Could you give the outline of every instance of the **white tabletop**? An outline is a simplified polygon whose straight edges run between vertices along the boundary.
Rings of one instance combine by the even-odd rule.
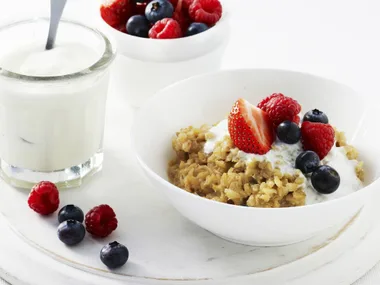
[[[366,96],[378,96],[377,80],[380,75],[378,68],[380,64],[380,18],[378,14],[380,10],[380,0],[323,0],[315,1],[293,0],[223,0],[229,4],[233,14],[232,35],[223,66],[225,68],[254,67],[264,67],[289,69],[309,72],[331,78],[348,84],[361,92]],[[11,19],[28,16],[33,17],[49,14],[49,0],[0,0],[0,24]],[[92,10],[87,7],[98,0],[68,0],[64,17],[92,22]],[[380,284],[380,264],[355,284],[356,285]],[[4,283],[0,279],[0,285]]]

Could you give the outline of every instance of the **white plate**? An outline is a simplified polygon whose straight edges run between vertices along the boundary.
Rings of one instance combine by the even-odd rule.
[[[30,210],[26,203],[27,193],[12,188],[1,182],[2,199],[0,199],[0,211],[9,225],[20,238],[12,237],[12,247],[7,246],[7,241],[1,242],[0,268],[9,275],[2,275],[16,284],[58,284],[133,284],[251,284],[275,284],[280,280],[295,284],[304,284],[299,282],[322,280],[325,275],[319,274],[311,279],[308,274],[321,271],[330,272],[329,282],[334,279],[348,285],[375,264],[380,254],[372,253],[371,258],[358,257],[365,253],[379,235],[379,228],[370,231],[373,214],[371,207],[366,207],[349,223],[332,229],[306,242],[285,247],[257,248],[230,243],[218,238],[181,217],[146,181],[138,167],[129,147],[129,128],[133,112],[123,104],[122,97],[112,94],[108,106],[107,128],[105,141],[106,151],[104,170],[79,189],[66,190],[61,193],[61,206],[70,203],[78,204],[85,211],[94,206],[103,203],[108,203],[114,208],[119,220],[119,227],[107,240],[94,239],[89,236],[78,246],[70,248],[62,244],[56,236],[57,221],[55,215],[49,218],[42,218]],[[109,272],[99,260],[99,251],[104,244],[114,240],[124,243],[130,250],[130,260],[126,266],[114,272]],[[352,256],[339,265],[346,266],[347,274],[342,275],[338,269],[331,270],[329,264],[344,253]],[[365,247],[360,252],[354,252],[358,247]],[[10,230],[2,227],[3,231]]]

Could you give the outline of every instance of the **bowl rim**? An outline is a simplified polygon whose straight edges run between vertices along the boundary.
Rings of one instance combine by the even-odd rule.
[[[162,89],[149,98],[143,106],[137,110],[131,129],[131,146],[140,165],[155,181],[162,183],[165,187],[169,187],[173,191],[180,191],[184,195],[196,201],[199,199],[199,202],[207,203],[216,207],[225,207],[242,211],[260,211],[265,212],[302,211],[305,209],[318,208],[326,206],[333,206],[342,201],[354,199],[357,196],[361,195],[363,191],[369,191],[380,183],[380,176],[376,178],[367,185],[356,191],[342,197],[313,204],[293,207],[270,208],[250,207],[237,205],[233,205],[212,200],[192,194],[181,188],[171,183],[166,179],[163,178],[149,167],[140,156],[135,145],[136,144],[135,140],[136,136],[134,135],[138,130],[137,124],[139,115],[143,110],[148,108],[161,94],[166,92],[168,89],[173,88],[187,82],[196,81],[201,78],[222,74],[241,72],[274,72],[291,73],[300,76],[306,76],[333,83],[351,90],[355,97],[360,97],[359,93],[354,89],[347,85],[336,80],[313,74],[312,73],[278,68],[234,68],[236,69],[221,70],[198,75],[179,81]],[[373,104],[369,104],[368,108],[371,108]]]

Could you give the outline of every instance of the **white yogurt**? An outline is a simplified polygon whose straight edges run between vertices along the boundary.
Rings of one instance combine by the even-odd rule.
[[[358,161],[354,160],[348,160],[346,153],[343,147],[336,147],[334,146],[326,157],[322,160],[322,164],[326,164],[334,168],[339,174],[341,179],[339,188],[334,193],[327,195],[320,194],[313,189],[309,177],[306,178],[305,188],[306,198],[306,204],[312,204],[334,199],[347,195],[363,188],[363,184],[357,177],[355,171],[355,167]],[[267,153],[263,155],[252,154],[239,151],[238,154],[242,159],[248,162],[254,159],[261,161],[265,160],[271,162],[274,167],[278,167],[283,173],[294,173],[295,169],[294,167],[296,158],[302,150],[302,144],[300,143],[290,145],[277,140],[273,145],[271,150]],[[213,134],[213,138],[206,141],[204,148],[204,153],[211,153],[213,150],[217,142],[223,140],[224,136],[229,136],[228,127],[228,121],[226,118],[208,131]]]
[[[77,72],[89,67],[97,61],[99,56],[95,50],[90,47],[80,43],[69,43],[71,42],[60,45],[56,45],[52,50],[45,50],[43,45],[39,43],[34,43],[24,46],[12,51],[4,56],[0,61],[2,67],[10,71],[21,74],[32,76],[57,76],[69,74]]]
[[[71,80],[25,82],[12,80],[0,77],[0,158],[8,164],[24,169],[43,172],[56,171],[84,163],[102,148],[105,108],[109,77],[107,71]],[[13,49],[0,57],[0,66],[11,71],[26,75],[39,77],[65,75],[77,72],[86,69],[100,59],[102,53],[98,52],[89,45],[80,43],[62,42],[53,49],[46,52],[42,43],[32,43]]]

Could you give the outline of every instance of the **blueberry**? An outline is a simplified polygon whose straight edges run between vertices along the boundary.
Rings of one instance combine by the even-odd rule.
[[[207,30],[208,30],[209,27],[205,24],[204,23],[200,23],[194,22],[196,23],[192,23],[188,28],[186,32],[186,36],[190,36],[201,33]]]
[[[160,20],[161,20],[165,18],[172,18],[174,10],[173,5],[167,0],[155,0],[150,2],[147,6],[145,10],[145,15],[148,21],[153,24]]]
[[[318,122],[326,124],[328,124],[329,121],[327,115],[321,111],[317,109],[313,109],[313,110],[307,112],[304,116],[303,121]]]
[[[300,170],[305,174],[310,173],[317,169],[320,163],[320,159],[318,155],[313,151],[304,151],[297,156],[295,163],[295,167]]]
[[[109,268],[113,269],[116,268],[123,266],[127,261],[129,257],[129,252],[127,248],[123,245],[119,243],[118,244],[117,240],[106,245],[101,249],[100,256],[101,261]]]
[[[300,139],[301,135],[301,131],[299,127],[296,123],[289,121],[283,121],[277,128],[277,136],[281,141],[286,143],[289,144],[293,144],[297,143]]]
[[[331,167],[327,165],[322,165],[317,168],[312,174],[311,179],[312,184],[315,190],[322,194],[330,194],[336,191],[338,188],[340,184],[340,177],[337,171]]]
[[[70,204],[65,206],[59,211],[58,215],[58,219],[59,223],[62,223],[63,221],[70,220],[75,220],[81,223],[83,222],[84,218],[84,214],[82,210],[78,207],[74,205]]]
[[[83,224],[75,220],[68,220],[63,222],[59,225],[57,233],[60,240],[67,245],[72,246],[70,245],[75,245],[79,243],[83,240],[85,236],[85,232],[86,232],[84,227]]]
[[[127,33],[134,36],[146,38],[148,37],[148,33],[150,28],[150,24],[148,20],[144,16],[140,15],[136,15],[131,17],[130,17],[126,25]]]

